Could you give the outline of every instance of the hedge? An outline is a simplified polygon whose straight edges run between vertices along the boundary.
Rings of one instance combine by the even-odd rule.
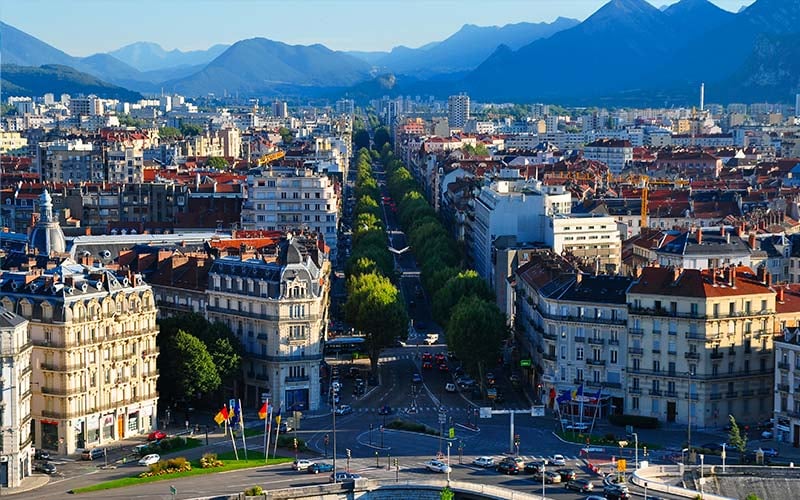
[[[622,415],[610,415],[609,418],[610,423],[619,426],[623,426],[630,425],[637,428],[646,429],[655,429],[659,427],[660,423],[658,419],[654,417],[641,416],[637,415],[628,415],[624,414]]]

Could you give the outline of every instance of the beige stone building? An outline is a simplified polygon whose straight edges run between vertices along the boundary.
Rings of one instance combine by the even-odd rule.
[[[28,322],[23,318],[0,307],[0,484],[0,488],[14,488],[19,487],[23,479],[31,475],[33,452],[31,431],[31,353],[32,349],[28,329]]]
[[[28,320],[29,337],[33,345],[31,358],[32,376],[32,412],[35,447],[55,451],[61,454],[72,454],[82,449],[106,445],[117,440],[151,431],[156,425],[158,395],[156,391],[157,378],[156,309],[152,291],[139,275],[130,273],[124,276],[107,269],[92,267],[66,260],[59,265],[45,270],[37,269],[34,262],[29,262],[29,270],[3,271],[0,275],[0,305]]]
[[[748,267],[729,267],[707,270],[651,267],[645,269],[628,291],[628,344],[626,413],[655,417],[662,421],[689,424],[693,427],[722,427],[730,414],[743,421],[751,422],[771,416],[774,372],[773,346],[776,293],[771,286],[769,274],[761,270],[756,274]]]

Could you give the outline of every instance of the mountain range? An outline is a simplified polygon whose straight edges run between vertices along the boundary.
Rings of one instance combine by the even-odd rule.
[[[443,96],[464,90],[480,101],[557,102],[565,104],[632,105],[683,105],[696,101],[699,82],[705,82],[708,102],[793,101],[793,95],[800,91],[800,0],[759,0],[735,14],[721,9],[707,0],[684,0],[658,9],[645,0],[611,0],[582,22],[561,17],[550,23],[523,23],[486,27],[466,25],[446,39],[415,48],[397,47],[388,52],[334,51],[322,45],[290,45],[265,38],[254,38],[198,51],[167,51],[152,42],[138,42],[110,52],[84,57],[73,57],[7,24],[0,23],[2,63],[20,66],[48,66],[47,74],[52,75],[65,67],[91,75],[104,87],[121,86],[145,93],[156,93],[162,90],[194,95],[237,93],[241,96],[277,96],[341,95],[343,91],[363,99],[383,95],[431,94]]]

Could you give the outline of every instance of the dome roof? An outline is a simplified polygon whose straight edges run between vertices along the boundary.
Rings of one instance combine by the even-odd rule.
[[[30,236],[30,243],[31,247],[35,248],[38,255],[49,255],[52,253],[64,253],[66,250],[66,242],[64,234],[57,220],[53,217],[52,208],[52,199],[47,190],[45,189],[39,198],[40,208],[40,218]]]

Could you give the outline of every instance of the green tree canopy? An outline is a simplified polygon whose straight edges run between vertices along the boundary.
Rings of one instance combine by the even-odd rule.
[[[373,137],[374,147],[376,151],[381,151],[385,144],[389,144],[391,140],[388,130],[384,127],[380,127],[375,130]]]
[[[209,157],[207,160],[206,165],[211,168],[219,170],[223,170],[228,167],[228,163],[224,158],[220,157]]]
[[[479,142],[474,146],[467,144],[462,147],[465,152],[472,156],[483,156],[481,157],[489,156],[489,152],[485,145]]]
[[[292,143],[294,139],[294,132],[286,127],[281,127],[278,129],[278,133],[281,137],[283,143],[287,145]]]
[[[372,273],[368,273],[349,277],[348,282],[348,298],[345,304],[344,308],[347,319],[355,328],[366,336],[368,350],[373,373],[376,373],[378,360],[381,349],[390,346],[396,337],[403,337],[407,334],[408,320],[403,303],[398,290],[386,277]]]
[[[747,440],[747,436],[741,433],[738,425],[733,415],[729,415],[729,419],[731,428],[729,432],[728,442],[730,446],[738,450],[741,455],[746,454]]]
[[[201,135],[205,129],[201,125],[189,123],[182,123],[180,127],[180,131],[183,136],[186,137]]]
[[[367,196],[361,196],[358,200],[355,206],[355,213],[361,214],[362,213],[368,213],[373,215],[376,217],[381,217],[381,210],[378,203],[374,198]]]
[[[452,310],[446,329],[448,347],[452,349],[461,360],[469,371],[473,371],[477,368],[482,380],[484,367],[494,366],[500,351],[501,342],[508,336],[504,318],[496,306],[475,296],[469,296],[462,299]]]
[[[175,336],[169,339],[161,348],[159,359],[165,358],[166,362],[162,367],[159,379],[159,386],[163,396],[169,401],[192,401],[218,389],[221,383],[220,377],[211,355],[201,340],[194,336],[179,329]]]
[[[159,129],[159,135],[160,139],[169,141],[172,140],[176,140],[181,138],[181,133],[178,128],[172,127],[166,126],[168,127],[163,127]]]
[[[357,129],[354,134],[352,140],[353,148],[357,149],[366,148],[368,149],[370,146],[370,137],[368,131],[362,128],[363,129]]]
[[[452,308],[465,297],[475,296],[485,301],[490,302],[494,300],[493,294],[484,280],[473,270],[459,272],[459,274],[450,278],[443,287],[435,291],[433,298],[432,309],[434,317],[441,323],[446,324],[450,316]]]

